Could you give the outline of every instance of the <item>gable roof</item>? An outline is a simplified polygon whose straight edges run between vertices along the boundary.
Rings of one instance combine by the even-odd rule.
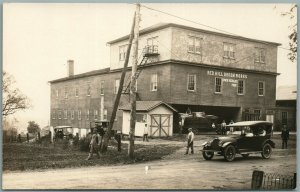
[[[162,101],[137,101],[136,104],[136,111],[150,111],[161,105],[165,105],[165,106],[173,111],[177,112],[177,110],[173,108],[173,107]],[[131,110],[131,106],[130,103],[126,103],[126,104],[120,107],[119,106],[119,110],[123,110],[126,111]]]
[[[140,36],[146,34],[156,31],[166,28],[170,27],[174,27],[199,32],[211,34],[227,37],[231,38],[238,39],[255,42],[266,44],[268,44],[276,46],[280,46],[281,44],[279,43],[267,41],[259,40],[245,37],[237,35],[233,35],[217,32],[192,27],[178,24],[172,23],[159,23],[143,29],[139,31],[139,34]],[[128,40],[129,39],[129,35],[127,35],[117,39],[107,42],[107,44],[113,44],[124,40]]]
[[[294,86],[282,86],[278,87],[276,93],[277,91],[276,96],[276,100],[296,100],[297,98],[297,89],[296,85]]]

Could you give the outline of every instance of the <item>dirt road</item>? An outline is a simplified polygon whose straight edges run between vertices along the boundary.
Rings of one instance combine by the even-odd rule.
[[[9,172],[3,173],[2,188],[5,189],[250,189],[251,185],[251,178],[253,170],[260,170],[271,173],[292,174],[296,171],[296,159],[295,150],[287,150],[275,149],[271,158],[267,160],[262,159],[260,155],[255,155],[251,156],[247,159],[237,156],[236,160],[232,162],[225,162],[222,156],[217,156],[211,161],[207,161],[203,160],[202,155],[197,150],[195,155],[183,155],[185,149],[183,148],[162,160],[147,163],[130,165],[103,167],[93,167],[56,170],[21,172]],[[151,167],[147,172],[145,166]],[[174,144],[183,145],[180,142]],[[196,143],[196,147],[200,145],[200,143]]]

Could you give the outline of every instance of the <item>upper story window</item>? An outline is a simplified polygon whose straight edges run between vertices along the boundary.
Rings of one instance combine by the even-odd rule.
[[[67,110],[64,110],[64,119],[67,119]]]
[[[71,112],[71,119],[75,119],[74,118],[75,113],[73,109]]]
[[[265,90],[265,83],[263,81],[259,81],[258,84],[258,96],[264,96]]]
[[[104,82],[106,81],[102,80],[100,83],[100,95],[104,95]]]
[[[188,78],[187,89],[189,91],[196,91],[196,75],[192,74],[188,74]]]
[[[261,63],[265,63],[265,58],[266,52],[264,48],[255,48],[255,62]]]
[[[202,38],[199,37],[189,36],[188,45],[188,52],[192,53],[196,53],[200,54],[202,50],[201,51],[202,47]]]
[[[54,109],[52,112],[52,119],[56,119],[56,114]]]
[[[228,43],[224,43],[223,45],[224,53],[224,57],[226,58],[235,59],[235,44]]]
[[[126,56],[127,49],[128,45],[121,45],[123,46],[119,46],[119,60],[121,61],[125,60]]]
[[[90,111],[88,109],[86,112],[86,120],[89,120]]]
[[[91,96],[91,86],[89,82],[87,85],[87,96]]]
[[[157,51],[158,47],[158,37],[156,36],[157,37],[152,37],[147,39],[147,48],[146,52],[149,53],[157,53],[158,49]]]
[[[158,74],[152,74],[151,77],[151,91],[157,91],[158,80],[157,75]]]
[[[98,110],[94,110],[94,119],[97,120],[98,118]]]
[[[215,80],[215,93],[221,93],[222,91],[222,79],[218,77],[216,77]]]
[[[75,97],[78,97],[79,95],[79,89],[77,88],[75,88]]]
[[[67,99],[68,97],[68,91],[66,86],[64,89],[65,97],[63,98]]]
[[[81,110],[78,110],[78,120],[81,120]]]
[[[60,110],[59,112],[58,110],[58,119],[61,119],[62,116],[60,115],[62,115]]]
[[[114,93],[117,94],[119,87],[120,83],[120,79],[116,79],[115,82]]]
[[[55,92],[56,96],[56,99],[60,98],[59,97],[59,90],[57,89],[55,90],[56,94]]]
[[[107,120],[107,109],[104,109],[103,112],[103,120]]]
[[[244,95],[245,85],[245,81],[243,80],[238,80],[237,93],[239,95]]]

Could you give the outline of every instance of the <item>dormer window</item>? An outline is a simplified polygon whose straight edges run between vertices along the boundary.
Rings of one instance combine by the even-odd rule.
[[[127,45],[123,45],[119,47],[119,60],[121,61],[125,60],[126,56],[127,49]]]
[[[224,54],[224,58],[235,59],[235,45],[230,43],[225,43],[223,44]]]
[[[265,58],[266,52],[264,48],[255,48],[255,55],[254,59],[256,63],[265,63]]]

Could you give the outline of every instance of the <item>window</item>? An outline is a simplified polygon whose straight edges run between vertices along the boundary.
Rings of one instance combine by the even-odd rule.
[[[52,112],[52,119],[56,119],[56,114],[54,110]]]
[[[115,82],[114,93],[117,94],[119,87],[120,83],[120,79],[116,79]]]
[[[255,119],[253,120],[260,120],[261,118],[261,110],[259,109],[254,109],[255,118],[254,116]]]
[[[233,44],[228,43],[224,43],[224,48],[223,46],[224,50],[224,57],[226,58],[235,59],[235,45]]]
[[[58,111],[58,119],[61,119],[61,111]]]
[[[151,91],[157,91],[157,86],[158,82],[157,79],[157,74],[152,74],[151,77]]]
[[[145,123],[146,121],[146,114],[138,113],[136,115],[136,122]]]
[[[215,79],[215,93],[221,93],[222,89],[222,79],[217,77]]]
[[[56,97],[58,100],[59,94],[59,90],[57,88],[56,93]]]
[[[285,125],[287,125],[287,122],[288,112],[285,111],[281,113],[282,124]]]
[[[101,81],[100,84],[100,95],[104,95],[104,82],[106,81]]]
[[[75,113],[73,109],[71,112],[71,119],[74,119],[74,113]]]
[[[255,62],[261,63],[265,63],[265,57],[266,53],[264,48],[255,48]]]
[[[106,120],[107,120],[107,109],[104,109],[103,114],[103,119]]]
[[[94,110],[94,119],[97,120],[98,118],[98,110]]]
[[[258,83],[258,96],[264,96],[265,87],[265,83],[261,81],[259,82]]]
[[[86,120],[89,120],[90,111],[88,109],[86,112]]]
[[[244,95],[244,94],[245,84],[244,86],[245,81],[241,80],[238,80],[237,93],[239,95]]]
[[[87,96],[91,96],[91,87],[89,82],[87,85]]]
[[[195,53],[196,53],[200,54],[202,50],[200,49],[202,49],[201,44],[202,46],[202,38],[198,37],[189,36],[188,45],[188,52]]]
[[[64,119],[67,119],[67,110],[64,110]]]
[[[78,110],[78,120],[81,120],[81,110]]]
[[[188,78],[187,90],[190,91],[195,91],[196,89],[196,75],[190,75],[189,73]]]
[[[75,88],[75,97],[78,97],[79,93],[79,89],[77,88]]]
[[[147,53],[153,53],[157,52],[158,37],[151,37],[153,38],[148,38],[147,41]]]
[[[120,46],[119,49],[119,60],[121,61],[125,60],[126,56],[127,49],[127,45],[122,45],[124,46]]]
[[[65,92],[64,96],[65,94],[65,99],[69,98],[68,97],[68,94],[67,87],[64,88],[64,94]]]

